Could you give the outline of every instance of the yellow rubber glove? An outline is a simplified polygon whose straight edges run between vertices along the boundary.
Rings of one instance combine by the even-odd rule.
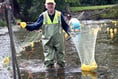
[[[25,22],[20,22],[20,26],[23,28],[25,28],[27,25],[27,23]]]
[[[25,22],[19,22],[21,23],[17,23],[18,26],[19,24],[21,28],[25,28],[27,25],[27,23]]]
[[[65,33],[65,39],[68,40],[71,38],[69,34],[67,33]]]
[[[69,35],[66,33],[65,34],[65,38],[68,38]]]

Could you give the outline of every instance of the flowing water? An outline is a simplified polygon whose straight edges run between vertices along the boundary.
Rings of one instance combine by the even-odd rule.
[[[97,72],[82,72],[80,68],[81,67],[81,63],[75,46],[72,40],[65,41],[66,51],[65,57],[66,65],[64,69],[59,69],[55,64],[56,68],[52,70],[46,70],[45,66],[43,64],[43,58],[44,60],[42,45],[41,46],[41,41],[34,42],[34,46],[30,45],[26,46],[24,50],[26,50],[17,54],[17,58],[21,72],[22,79],[117,79],[118,77],[118,53],[118,32],[113,30],[117,28],[118,31],[118,24],[116,25],[112,25],[115,23],[110,23],[109,21],[105,21],[101,20],[103,21],[95,21],[93,23],[100,22],[99,27],[100,27],[98,33],[95,48],[95,58],[98,65],[98,69]],[[3,46],[4,44],[4,47],[0,47],[0,53],[1,57],[8,55],[9,55],[10,50],[9,49],[9,37],[7,33],[0,35],[0,46]],[[24,32],[23,34],[20,30],[16,32],[15,32],[17,40],[21,40],[22,42]],[[2,71],[3,69],[0,70],[1,75],[0,79],[9,79],[7,78],[9,77],[5,78],[7,71],[5,73]],[[87,20],[88,25],[90,23],[94,21],[89,21],[88,21]],[[1,53],[3,52],[7,54],[5,54]],[[86,21],[84,22],[83,20],[83,23],[85,23]],[[108,23],[105,23],[106,22]],[[18,44],[17,45],[18,47]],[[1,59],[2,61],[2,58]]]

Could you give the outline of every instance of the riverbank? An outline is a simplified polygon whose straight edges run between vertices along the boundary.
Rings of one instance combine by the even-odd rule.
[[[118,19],[118,8],[117,10],[118,6],[118,5],[113,5],[109,6],[103,6],[105,7],[101,6],[97,7],[95,5],[95,9],[94,6],[85,6],[84,8],[82,7],[71,7],[71,14],[75,17],[82,20],[93,20],[106,19]],[[81,17],[78,16],[82,15],[81,16]],[[78,9],[81,8],[83,9]],[[82,13],[83,11],[83,15]],[[102,8],[99,8],[100,7]],[[75,15],[77,16],[74,16]]]

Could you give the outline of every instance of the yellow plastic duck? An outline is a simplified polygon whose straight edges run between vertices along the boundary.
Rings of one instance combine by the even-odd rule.
[[[114,28],[114,33],[117,34],[117,30],[118,32],[117,28]]]
[[[98,66],[97,66],[96,62],[94,62],[90,64],[90,67],[91,71],[94,70],[96,70]]]
[[[3,64],[5,65],[9,63],[10,62],[10,58],[9,57],[5,57],[3,60]]]
[[[97,69],[97,65],[94,61],[94,63],[89,64],[91,65],[82,64],[81,68],[83,72],[84,71],[92,71]]]
[[[97,73],[95,72],[88,72],[82,71],[82,76],[86,77],[87,78],[88,76],[88,79],[90,78],[93,79],[97,79]]]
[[[30,44],[33,49],[34,46],[34,42],[31,42]]]
[[[90,66],[91,65],[82,64],[81,68],[83,72],[84,71],[91,71]]]

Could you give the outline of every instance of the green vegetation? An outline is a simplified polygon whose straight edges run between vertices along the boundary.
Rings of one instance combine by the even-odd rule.
[[[45,10],[46,10],[45,7],[45,0],[12,0],[10,1],[12,5],[13,13],[16,19],[21,19],[21,21],[32,22],[32,21],[36,21],[39,15]],[[79,11],[88,10],[96,10],[101,9],[108,8],[112,7],[112,4],[117,4],[118,2],[118,0],[55,0],[56,4],[56,9],[60,10],[61,11],[66,13]],[[3,13],[0,14],[4,16],[0,16],[1,17],[0,20],[6,16],[2,14],[5,14]],[[109,15],[104,14],[100,16],[103,17],[105,17]],[[117,12],[115,10],[117,9],[111,11],[114,11],[113,13],[116,14]],[[96,6],[96,5],[100,5],[101,6]],[[114,16],[112,15],[111,15],[110,16]],[[2,23],[4,24],[3,21]]]
[[[97,11],[102,10],[108,8],[110,9],[106,10],[105,10],[101,13],[94,16],[93,15],[93,19],[98,19],[96,18],[103,19],[118,19],[118,6],[110,5],[103,5],[101,6],[83,6],[77,7],[73,7],[69,8],[71,9],[71,12],[75,12],[84,11],[88,11],[88,12],[90,11],[94,11],[95,13],[95,9]]]
[[[2,25],[2,27],[6,26],[6,22],[2,20],[0,20],[0,28]]]
[[[70,12],[71,11],[69,10],[74,11],[89,10],[102,9],[111,7],[113,5],[107,5],[110,4],[117,4],[118,2],[117,0],[55,0],[56,2],[56,9],[61,10],[63,12],[68,12],[66,11]],[[45,1],[46,0],[13,0],[14,4],[14,14],[17,14],[19,18],[23,21],[36,21],[40,13],[42,13],[45,9],[45,5],[44,7]],[[104,6],[95,6],[96,5],[106,5]],[[82,7],[75,7],[77,6],[84,6]],[[87,5],[85,8],[84,5]],[[94,6],[90,6],[90,5],[94,5]],[[18,13],[15,13],[16,12]]]
[[[101,5],[103,6],[99,5],[101,6],[84,6],[76,7],[72,7],[69,9],[73,12],[81,11],[90,10],[95,10],[108,8],[112,7],[114,5]]]
[[[100,14],[100,18],[109,18],[114,19],[118,19],[118,6],[111,8],[110,10],[104,13]]]

